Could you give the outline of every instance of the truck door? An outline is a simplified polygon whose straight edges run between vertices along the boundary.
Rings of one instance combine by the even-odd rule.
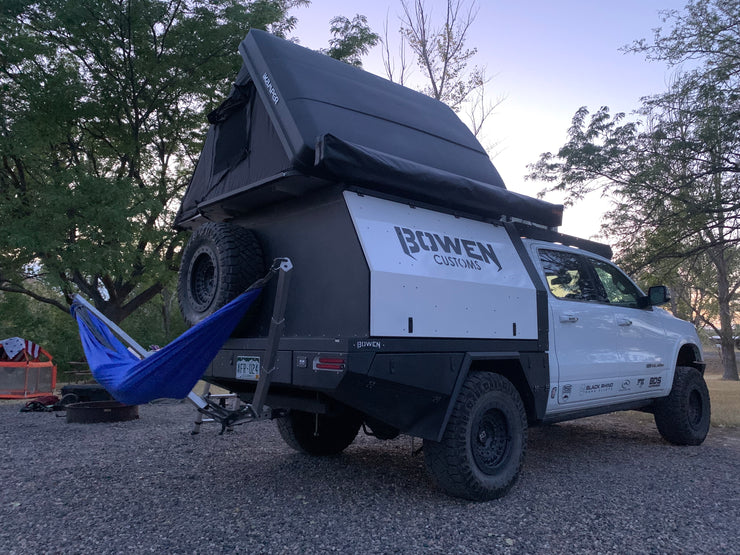
[[[557,405],[575,408],[611,396],[618,385],[617,378],[621,375],[622,367],[618,344],[618,331],[613,309],[603,302],[603,297],[585,258],[577,253],[552,249],[540,248],[538,252],[539,259],[550,294],[549,300],[551,341],[558,367]]]
[[[665,389],[668,370],[672,370],[673,343],[667,340],[666,333],[659,314],[651,307],[646,307],[640,304],[640,298],[644,296],[634,283],[617,267],[603,260],[587,257],[588,262],[592,265],[609,304],[613,309],[619,334],[619,344],[624,366],[623,379],[619,386],[619,391],[626,394],[653,395],[656,389]]]

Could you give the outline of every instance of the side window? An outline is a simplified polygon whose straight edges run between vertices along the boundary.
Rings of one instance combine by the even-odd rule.
[[[218,123],[218,129],[216,137],[215,154],[213,166],[213,175],[217,174],[235,165],[245,154],[245,147],[248,138],[247,131],[250,104],[245,104],[238,110],[228,115],[224,121]]]
[[[631,282],[623,272],[616,267],[612,265],[602,261],[594,259],[589,259],[595,270],[595,272],[603,287],[609,303],[625,307],[636,308],[640,307],[639,300],[643,295],[639,289]]]
[[[586,301],[599,301],[604,299],[598,293],[598,289],[592,279],[583,257],[569,252],[542,249],[538,252],[545,275],[547,284],[552,294],[559,299],[564,299]]]

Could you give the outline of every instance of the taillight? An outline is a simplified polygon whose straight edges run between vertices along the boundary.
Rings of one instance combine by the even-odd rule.
[[[319,357],[314,360],[313,369],[329,370],[333,370],[340,371],[345,369],[346,365],[346,361],[344,358],[332,357]]]

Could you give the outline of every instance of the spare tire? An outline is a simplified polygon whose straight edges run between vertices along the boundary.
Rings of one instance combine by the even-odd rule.
[[[184,319],[190,325],[196,324],[232,300],[266,273],[261,246],[253,232],[233,224],[223,223],[207,223],[198,228],[191,237],[183,252],[178,281],[178,299]]]

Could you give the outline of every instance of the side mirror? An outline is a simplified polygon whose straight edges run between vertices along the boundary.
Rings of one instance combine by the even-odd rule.
[[[669,291],[667,287],[662,285],[657,286],[650,286],[648,294],[649,306],[656,306],[668,303],[671,299]]]

